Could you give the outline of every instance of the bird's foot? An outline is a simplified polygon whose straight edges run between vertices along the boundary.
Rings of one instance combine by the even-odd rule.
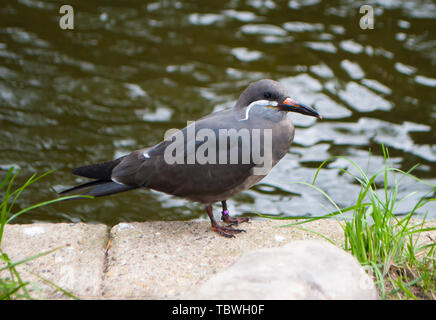
[[[237,225],[240,223],[249,222],[249,218],[247,217],[231,217],[228,210],[223,210],[221,220],[224,222],[229,224],[229,226],[236,225]]]
[[[216,224],[217,225],[212,225],[212,230],[225,237],[231,238],[235,237],[234,233],[235,234],[243,232],[247,232],[245,230],[241,229],[236,229],[230,226],[223,226]]]

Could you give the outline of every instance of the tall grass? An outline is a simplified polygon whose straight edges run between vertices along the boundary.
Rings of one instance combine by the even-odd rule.
[[[383,146],[384,167],[370,176],[352,160],[346,157],[334,157],[326,160],[318,168],[312,183],[298,182],[312,187],[322,194],[332,203],[336,210],[321,217],[288,217],[292,219],[303,219],[297,222],[286,226],[292,226],[316,220],[339,216],[345,239],[344,249],[351,252],[366,269],[373,275],[382,299],[391,298],[436,299],[435,280],[436,271],[435,266],[435,239],[424,233],[434,231],[436,227],[427,227],[427,213],[420,219],[411,219],[417,215],[417,210],[431,201],[435,201],[434,195],[436,190],[436,185],[427,182],[416,177],[410,173],[418,166],[413,167],[407,171],[403,171],[390,165],[388,150]],[[330,161],[339,158],[346,160],[357,170],[358,174],[354,174],[344,168],[339,170],[352,177],[354,181],[360,185],[360,190],[355,199],[352,206],[341,209],[327,193],[315,185],[319,174],[323,167]],[[416,193],[412,192],[400,199],[398,191],[402,177],[408,177],[431,187],[430,191],[416,202],[410,212],[399,215],[398,208],[399,204]],[[382,187],[378,189],[376,180],[382,178]],[[389,180],[391,175],[394,179],[393,184]]]
[[[6,271],[9,277],[5,278],[0,278],[0,300],[9,299],[33,299],[28,288],[30,282],[23,280],[16,267],[20,265],[48,254],[60,248],[57,248],[47,251],[42,252],[18,261],[12,261],[9,257],[7,253],[3,251],[2,243],[5,227],[9,223],[19,216],[30,211],[53,203],[78,197],[78,195],[61,197],[52,200],[41,202],[13,213],[15,204],[20,197],[23,191],[31,185],[54,171],[47,172],[39,176],[34,174],[20,187],[12,191],[13,183],[19,172],[18,169],[14,174],[14,169],[12,166],[7,172],[5,176],[0,183],[0,191],[2,195],[0,206],[0,272]],[[37,274],[33,274],[71,298],[78,298],[46,279]]]

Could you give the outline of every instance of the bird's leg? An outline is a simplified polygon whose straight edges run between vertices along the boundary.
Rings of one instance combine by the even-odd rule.
[[[236,229],[230,226],[222,226],[217,223],[213,215],[212,206],[212,205],[208,204],[205,209],[211,221],[211,229],[221,235],[229,238],[234,237],[235,232],[236,233],[245,232],[245,230],[241,229]]]
[[[237,217],[232,217],[229,215],[229,211],[227,209],[227,205],[225,200],[223,201],[222,202],[222,208],[223,208],[221,220],[225,222],[225,223],[229,223],[229,225],[238,225],[239,223],[248,222],[250,218],[246,217],[241,217],[235,218]]]

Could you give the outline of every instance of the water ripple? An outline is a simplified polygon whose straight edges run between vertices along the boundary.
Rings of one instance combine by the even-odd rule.
[[[436,5],[431,1],[411,1],[370,0],[366,3],[375,7],[375,30],[363,30],[358,27],[360,2],[348,0],[333,2],[291,0],[283,2],[261,0],[212,2],[158,1],[145,3],[138,0],[116,3],[89,2],[80,6],[73,4],[75,11],[75,31],[58,29],[60,1],[16,0],[0,6],[0,147],[3,157],[0,161],[2,173],[11,163],[19,166],[24,176],[57,168],[56,172],[30,191],[29,201],[33,203],[52,197],[51,186],[69,186],[75,181],[69,170],[76,166],[106,160],[161,141],[166,129],[183,127],[187,120],[195,120],[211,112],[232,107],[242,91],[250,82],[265,78],[279,79],[293,98],[318,110],[323,116],[323,121],[297,114],[289,114],[296,126],[295,139],[290,151],[261,184],[229,201],[230,208],[237,212],[258,212],[287,215],[304,214],[320,215],[330,208],[327,200],[312,190],[294,182],[312,181],[318,165],[328,157],[346,155],[372,172],[384,164],[379,144],[390,147],[392,164],[406,171],[418,162],[423,164],[416,171],[417,175],[429,181],[435,181],[436,148],[434,142],[436,78],[432,68],[436,61],[436,39],[432,28],[436,14]],[[31,219],[45,221],[94,221],[110,223],[154,219],[181,219],[205,217],[201,206],[147,190],[138,190],[91,203],[67,203],[55,208],[43,209]],[[360,188],[348,177],[340,174],[340,168],[352,169],[345,161],[336,160],[320,173],[318,184],[341,205],[352,204],[350,196]],[[420,186],[408,182],[401,186],[401,194],[429,192]],[[405,201],[400,210],[407,210],[411,202]],[[372,164],[366,167],[370,148]]]

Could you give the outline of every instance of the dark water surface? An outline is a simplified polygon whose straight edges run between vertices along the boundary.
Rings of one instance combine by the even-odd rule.
[[[18,208],[56,197],[53,187],[57,190],[85,181],[72,175],[71,168],[85,164],[109,160],[134,150],[160,142],[167,129],[185,127],[187,120],[195,120],[216,110],[231,107],[247,83],[264,78],[276,79],[287,87],[291,96],[302,103],[315,106],[324,117],[322,121],[291,114],[297,128],[294,144],[287,155],[259,185],[232,198],[229,209],[235,213],[259,212],[280,215],[325,214],[332,208],[317,191],[292,182],[312,180],[319,164],[330,156],[347,156],[372,173],[380,169],[383,163],[381,143],[389,148],[392,163],[405,171],[419,162],[415,175],[436,184],[435,109],[436,93],[436,5],[434,1],[322,1],[318,0],[296,1],[249,0],[245,1],[84,1],[8,0],[0,4],[0,175],[12,164],[22,169],[16,183],[22,183],[34,172],[42,173],[54,168],[58,171],[26,190],[19,203]],[[21,217],[18,222],[43,221],[85,221],[112,224],[123,221],[166,220],[206,218],[202,206],[149,190],[137,190],[96,200],[72,201],[51,206]],[[351,205],[360,187],[338,169],[350,167],[344,160],[336,160],[320,173],[317,184],[341,206]],[[400,197],[409,196],[396,211],[405,212],[432,189],[409,178],[400,181]],[[361,30],[359,7],[364,4],[372,4],[375,14],[374,30]],[[75,10],[74,30],[61,30],[59,8],[68,2]],[[435,206],[421,208],[436,217]],[[373,153],[368,165],[368,149]]]

